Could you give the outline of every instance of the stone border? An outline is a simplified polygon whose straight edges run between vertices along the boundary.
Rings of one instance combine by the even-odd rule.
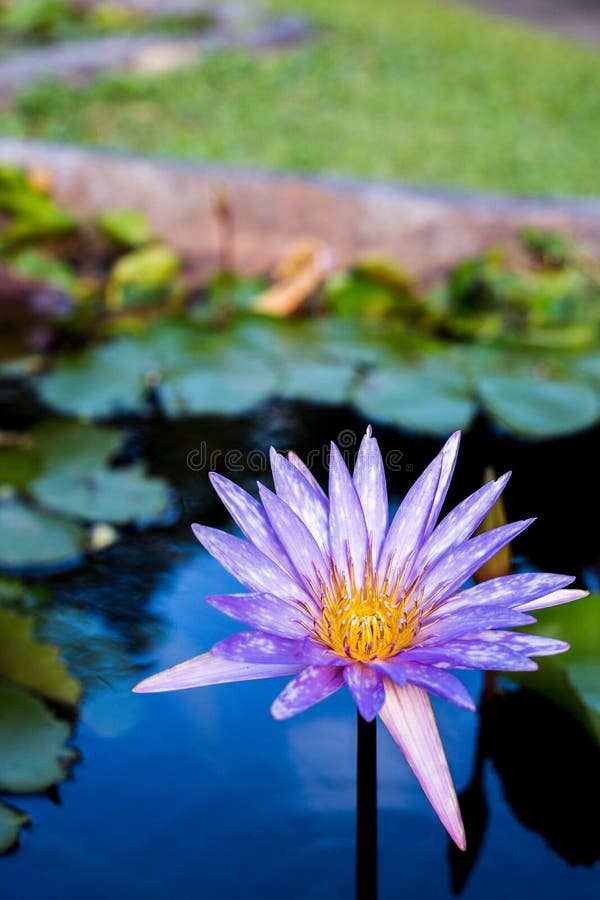
[[[215,15],[215,22],[201,32],[177,36],[149,32],[130,35],[117,35],[66,42],[14,52],[0,59],[0,101],[7,103],[14,92],[44,77],[54,77],[74,83],[82,83],[104,72],[118,70],[149,72],[166,71],[192,62],[202,53],[230,49],[244,49],[252,51],[263,51],[301,42],[311,36],[313,30],[305,17],[294,14],[274,16],[265,15],[259,10],[225,4]]]
[[[206,165],[160,159],[151,159],[39,142],[0,138],[0,161],[42,169],[50,175],[58,201],[78,214],[91,215],[114,206],[143,209],[154,228],[193,263],[194,271],[203,276],[215,270],[219,257],[219,232],[215,209],[216,199],[227,195],[235,218],[235,262],[240,271],[255,273],[267,270],[285,247],[298,237],[311,236],[329,244],[343,264],[367,254],[384,255],[404,265],[422,284],[437,279],[460,259],[498,244],[514,246],[518,229],[526,224],[569,232],[595,254],[600,254],[600,199],[562,199],[522,198],[418,188],[395,183],[370,182],[325,176],[309,177],[223,165]]]

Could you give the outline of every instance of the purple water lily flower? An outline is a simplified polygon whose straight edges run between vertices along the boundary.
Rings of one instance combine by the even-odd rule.
[[[210,651],[144,680],[134,689],[139,692],[163,691],[276,676],[295,675],[271,705],[272,716],[281,720],[300,713],[346,685],[366,721],[379,715],[404,754],[438,816],[458,846],[465,848],[465,835],[457,799],[430,702],[429,692],[473,711],[475,705],[461,681],[448,669],[531,670],[538,668],[530,656],[556,654],[569,648],[561,641],[506,629],[536,621],[529,612],[585,597],[586,591],[564,590],[571,576],[535,573],[510,575],[460,589],[487,560],[528,526],[532,519],[512,523],[472,536],[505,487],[509,474],[482,486],[437,523],[455,465],[460,433],[454,434],[409,491],[389,524],[387,489],[382,455],[369,427],[361,445],[352,476],[335,444],[331,448],[328,498],[306,466],[293,453],[287,458],[270,451],[275,493],[259,484],[261,504],[232,482],[215,473],[210,476],[215,489],[247,540],[201,525],[192,526],[199,541],[251,593],[211,596],[207,601],[226,614],[252,627],[217,643]]]

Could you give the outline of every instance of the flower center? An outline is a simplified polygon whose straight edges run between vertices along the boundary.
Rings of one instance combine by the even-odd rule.
[[[364,662],[388,658],[409,644],[421,625],[421,613],[415,590],[403,591],[399,589],[399,578],[391,586],[386,578],[380,585],[378,576],[367,571],[362,586],[349,591],[345,580],[334,576],[330,586],[320,585],[320,614],[313,619],[313,633],[318,641],[343,656]]]

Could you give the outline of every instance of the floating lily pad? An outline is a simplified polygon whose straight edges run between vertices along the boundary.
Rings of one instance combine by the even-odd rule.
[[[22,688],[0,683],[0,790],[12,793],[27,793],[43,791],[67,778],[69,765],[74,761],[76,754],[73,748],[66,746],[71,730],[68,724],[60,720],[38,699]]]
[[[165,413],[174,418],[192,415],[238,415],[258,405],[275,392],[276,376],[272,359],[265,359],[264,354],[249,345],[244,336],[235,332],[211,335],[197,328],[175,326],[163,331],[157,329],[148,335],[145,343],[148,354],[153,357],[157,397]]]
[[[570,434],[591,426],[600,419],[600,397],[590,385],[572,380],[544,378],[534,371],[484,375],[478,382],[478,391],[485,409],[504,426],[515,432],[533,437],[546,437]]]
[[[0,854],[7,852],[17,845],[21,828],[25,827],[30,821],[30,817],[25,813],[6,804],[0,802]]]
[[[37,641],[33,633],[33,618],[23,617],[6,610],[0,610],[0,680],[25,687],[51,700],[74,706],[79,700],[81,689],[79,683],[68,674],[65,664],[61,661],[59,649],[53,645]]]
[[[24,568],[29,566],[72,563],[81,555],[84,544],[85,533],[81,527],[59,516],[33,508],[17,498],[10,498],[0,502],[0,566]]]
[[[88,472],[106,464],[123,443],[123,432],[115,428],[74,422],[46,421],[36,426],[31,433],[31,441],[38,453],[45,471],[53,471],[59,468],[82,472]]]
[[[567,641],[572,647],[568,652],[555,657],[540,659],[538,673],[519,673],[513,678],[528,688],[542,693],[566,709],[600,739],[600,662],[597,637],[600,618],[600,595],[592,595],[575,603],[540,610],[536,615],[538,622],[527,629],[535,633]]]
[[[224,357],[210,365],[198,365],[194,370],[168,376],[158,388],[159,400],[166,414],[172,417],[181,417],[191,415],[236,415],[241,414],[265,401],[275,390],[275,375],[272,368],[258,357],[237,355],[229,358]]]
[[[416,361],[411,365],[409,361],[400,360],[394,365],[388,365],[371,373],[359,385],[353,395],[353,402],[363,416],[374,421],[389,423],[405,428],[438,436],[446,436],[456,430],[467,428],[476,411],[476,406],[468,380],[464,374],[447,359],[430,356]]]
[[[17,488],[24,488],[39,474],[43,466],[41,457],[30,441],[23,446],[17,447],[0,447],[0,486],[5,485]]]
[[[168,486],[163,480],[146,476],[142,464],[115,469],[100,468],[95,471],[74,470],[68,467],[58,468],[36,480],[31,486],[31,493],[42,506],[82,520],[121,524],[138,520],[154,520],[163,515],[169,504]]]
[[[57,363],[52,372],[39,380],[38,389],[42,399],[48,406],[69,415],[92,419],[106,418],[120,413],[145,412],[146,374],[152,367],[143,343],[131,338],[120,338],[108,344],[65,357]]]

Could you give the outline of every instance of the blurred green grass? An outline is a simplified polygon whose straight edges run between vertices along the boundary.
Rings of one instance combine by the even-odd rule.
[[[79,89],[50,82],[22,91],[0,125],[3,133],[113,147],[128,151],[292,169],[397,179],[426,184],[544,194],[600,194],[598,147],[600,140],[600,54],[594,49],[436,0],[335,0],[271,0],[272,8],[303,10],[318,23],[317,39],[302,46],[261,56],[237,52],[211,55],[184,70],[151,76],[109,75]]]

